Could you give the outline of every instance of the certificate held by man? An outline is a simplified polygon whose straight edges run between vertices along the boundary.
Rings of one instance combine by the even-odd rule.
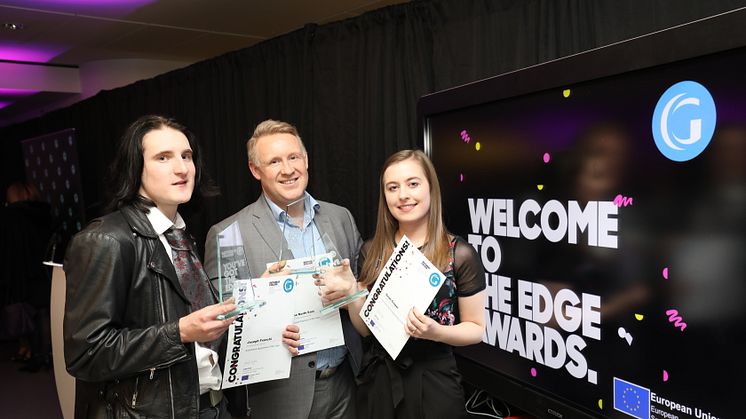
[[[401,240],[388,260],[384,265],[359,314],[373,334],[393,359],[396,359],[409,338],[405,330],[406,320],[409,310],[413,308],[419,313],[424,313],[444,281],[445,277],[412,243],[405,235]]]
[[[300,327],[300,345],[297,349],[301,355],[345,344],[341,323],[340,311],[322,312],[322,303],[319,293],[319,289],[314,283],[313,274],[330,265],[333,258],[332,254],[327,253],[319,255],[285,261],[284,270],[291,273],[295,281],[292,293],[294,312],[293,323]],[[267,264],[268,268],[273,264]]]
[[[254,298],[261,299],[262,303],[255,306],[236,318],[229,328],[228,343],[222,388],[226,388],[290,377],[291,355],[282,341],[282,333],[287,324],[291,324],[293,320],[293,300],[292,293],[294,281],[294,276],[277,276],[248,280],[234,280],[233,293],[237,305],[248,299]]]

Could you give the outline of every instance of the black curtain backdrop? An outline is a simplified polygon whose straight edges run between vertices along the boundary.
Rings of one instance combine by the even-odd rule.
[[[190,228],[201,244],[209,226],[257,199],[261,188],[248,171],[245,144],[257,123],[267,118],[286,120],[297,125],[310,154],[310,192],[317,198],[349,207],[364,237],[369,237],[374,230],[379,167],[388,155],[402,148],[422,148],[422,139],[417,138],[416,103],[422,95],[641,35],[744,6],[745,0],[425,0],[388,7],[350,19],[321,26],[309,25],[292,33],[176,71],[104,93],[33,120],[0,130],[3,187],[24,176],[19,141],[66,128],[77,128],[82,180],[88,220],[100,214],[105,190],[103,178],[112,159],[116,141],[129,123],[146,112],[173,116],[196,133],[202,144],[208,170],[223,193],[187,218]]]

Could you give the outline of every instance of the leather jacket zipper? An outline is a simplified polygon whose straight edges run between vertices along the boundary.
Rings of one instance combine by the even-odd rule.
[[[138,393],[139,381],[139,375],[136,379],[134,387],[133,395],[132,396],[131,407],[134,408],[136,407],[136,402]]]
[[[132,408],[136,408],[136,402],[138,394],[139,388],[139,380],[140,376],[136,377],[136,378],[133,395],[132,397],[131,404]],[[153,381],[154,374],[156,370],[156,368],[151,368],[150,371],[149,380]]]
[[[167,372],[168,372],[169,392],[169,396],[171,407],[171,418],[175,419],[175,409],[173,395],[173,386],[171,373],[171,369],[172,368],[168,367]],[[160,304],[162,319],[164,323],[166,322],[165,305],[163,298],[163,294],[162,289],[160,284],[157,284],[158,293]],[[151,380],[155,371],[154,367],[151,371]]]

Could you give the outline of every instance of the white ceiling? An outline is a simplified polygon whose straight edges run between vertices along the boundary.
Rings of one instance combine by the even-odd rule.
[[[248,46],[300,28],[309,23],[322,24],[356,16],[368,11],[408,0],[48,0],[0,0],[0,127],[44,114],[48,111],[88,97],[103,89],[110,89]],[[8,28],[12,23],[23,27],[15,30]]]

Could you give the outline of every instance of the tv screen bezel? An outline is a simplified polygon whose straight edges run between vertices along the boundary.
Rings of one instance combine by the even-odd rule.
[[[429,119],[439,114],[551,89],[673,63],[684,60],[746,47],[746,33],[743,29],[743,24],[746,20],[746,6],[732,11],[700,19],[673,27],[558,59],[513,71],[475,82],[426,95],[420,98],[417,109],[419,135],[423,140],[425,152],[431,156],[433,147]],[[456,348],[457,362],[465,381],[528,413],[539,417],[580,418],[591,418],[598,417],[585,408],[544,389],[526,384],[519,380],[482,364],[468,355],[468,348],[462,349]]]

